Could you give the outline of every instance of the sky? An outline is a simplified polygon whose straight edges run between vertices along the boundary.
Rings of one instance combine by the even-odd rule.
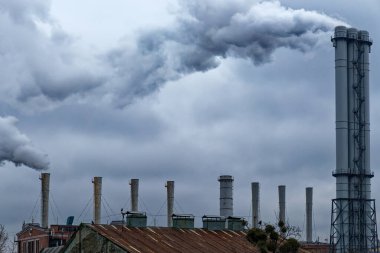
[[[331,174],[335,165],[335,118],[334,49],[330,40],[333,27],[341,24],[368,30],[374,42],[370,56],[371,110],[371,166],[375,173],[372,183],[373,198],[378,199],[380,190],[378,171],[380,144],[380,73],[379,22],[380,3],[376,0],[363,0],[359,5],[353,1],[313,1],[291,0],[284,1],[150,0],[133,1],[121,0],[50,0],[0,0],[0,162],[0,221],[12,236],[20,230],[23,222],[40,222],[40,174],[43,168],[51,174],[49,223],[65,223],[68,216],[75,215],[74,224],[92,221],[92,177],[103,176],[103,196],[102,223],[121,219],[120,208],[130,209],[129,179],[140,178],[140,210],[148,213],[148,225],[166,226],[166,180],[175,180],[175,212],[195,214],[197,226],[201,226],[201,215],[219,215],[219,175],[234,175],[234,215],[246,217],[251,223],[251,182],[260,182],[261,220],[274,223],[278,212],[277,185],[287,185],[286,215],[290,224],[305,229],[305,187],[314,187],[314,240],[324,241],[329,236],[331,200],[335,195],[335,181]]]

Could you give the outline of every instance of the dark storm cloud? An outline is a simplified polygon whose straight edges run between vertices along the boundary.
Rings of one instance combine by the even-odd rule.
[[[33,146],[27,136],[21,133],[15,126],[17,119],[13,117],[0,117],[0,162],[8,161],[12,162],[17,165],[21,165],[22,164],[37,170],[43,170],[49,168],[49,163],[45,154],[44,154]]]

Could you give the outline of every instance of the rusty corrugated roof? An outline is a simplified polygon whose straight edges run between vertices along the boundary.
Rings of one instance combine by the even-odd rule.
[[[244,232],[237,232],[229,230],[217,231],[212,231],[198,228],[194,229],[161,228],[157,227],[139,228],[129,228],[125,226],[116,225],[101,225],[87,224],[87,226],[108,239],[125,250],[130,253],[190,253],[252,253],[258,253],[259,251],[256,247],[246,240]]]

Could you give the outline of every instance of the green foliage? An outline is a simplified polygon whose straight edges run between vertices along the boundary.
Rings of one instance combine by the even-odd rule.
[[[269,234],[275,231],[275,227],[273,225],[267,224],[265,227],[265,231],[268,235]]]
[[[267,249],[271,252],[276,252],[278,245],[277,241],[270,241],[268,242],[267,243]]]
[[[257,244],[258,248],[259,248],[261,253],[267,253],[268,251],[266,241],[259,241]]]
[[[249,230],[246,236],[249,241],[253,243],[257,243],[261,241],[263,241],[265,242],[267,238],[267,234],[262,230],[257,228],[252,228],[254,229]]]
[[[285,234],[288,230],[287,227],[283,226],[285,227],[281,227],[280,229],[281,233]]]
[[[279,234],[277,232],[273,231],[269,234],[269,238],[274,241],[277,241],[279,238]]]
[[[284,222],[280,221],[276,227],[270,224],[267,224],[264,229],[254,228],[248,231],[247,235],[247,239],[258,247],[261,253],[296,253],[300,246],[299,242],[294,238],[285,239],[289,236],[293,236],[297,237],[298,231],[299,233],[299,228],[293,227],[285,224]]]
[[[284,242],[279,248],[279,252],[282,253],[296,253],[298,250],[300,246],[299,242],[295,239],[294,238],[290,238]]]

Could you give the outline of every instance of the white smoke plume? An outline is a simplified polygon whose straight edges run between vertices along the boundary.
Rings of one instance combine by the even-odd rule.
[[[59,23],[50,16],[49,1],[35,0],[16,0],[8,1],[0,0],[0,31],[4,35],[0,41],[0,93],[4,102],[29,105],[45,108],[63,101],[106,101],[118,106],[125,106],[136,98],[154,93],[168,81],[178,79],[185,75],[199,71],[205,71],[218,67],[223,58],[232,57],[248,59],[255,65],[263,64],[271,61],[271,56],[276,49],[284,47],[304,52],[312,49],[322,38],[326,41],[334,26],[344,24],[343,22],[319,12],[283,7],[279,1],[254,2],[247,0],[227,0],[223,1],[207,0],[181,1],[175,24],[170,27],[145,31],[140,34],[134,47],[122,46],[105,53],[78,50],[75,46],[75,41],[59,27]]]
[[[22,105],[27,109],[47,108],[71,97],[77,97],[89,92],[103,83],[102,75],[94,56],[85,55],[75,46],[73,38],[62,30],[58,23],[50,15],[50,1],[42,0],[0,0],[0,32],[1,36],[0,45],[0,97],[1,101],[15,106]]]
[[[301,9],[296,10],[282,6],[279,1],[265,1],[254,4],[250,1],[221,1],[199,0],[197,1],[182,1],[182,10],[178,15],[176,25],[170,28],[158,29],[144,32],[139,38],[136,49],[120,48],[108,54],[110,61],[116,72],[116,84],[120,84],[117,101],[127,102],[137,96],[143,96],[157,90],[161,85],[170,80],[175,80],[187,74],[199,71],[203,72],[217,67],[223,58],[232,57],[248,59],[255,65],[263,64],[271,61],[271,56],[276,49],[283,47],[297,50],[304,52],[311,50],[320,40],[328,38],[326,33],[331,33],[332,29],[343,22],[318,12]]]
[[[7,161],[13,162],[16,165],[24,165],[37,170],[44,170],[49,168],[49,162],[46,155],[39,150],[34,147],[28,137],[20,132],[16,127],[17,119],[11,116],[6,117],[0,117],[0,163]]]

